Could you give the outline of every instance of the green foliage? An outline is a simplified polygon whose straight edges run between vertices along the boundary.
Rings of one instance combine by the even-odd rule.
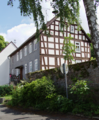
[[[3,85],[5,86],[0,86],[0,97],[3,96],[12,94],[13,86],[11,85]]]
[[[78,79],[75,77],[71,79],[73,82],[73,83],[77,82]]]
[[[5,42],[3,36],[0,35],[0,50],[1,52],[4,47],[5,49]]]
[[[92,43],[90,44],[91,56],[92,57],[91,59],[92,61],[95,57],[95,53],[93,48],[93,44]],[[91,39],[91,35],[88,33],[87,32],[87,36]],[[92,60],[92,58],[93,58],[93,59]]]
[[[71,111],[72,109],[72,104],[73,106],[72,100],[66,99],[68,98],[61,96],[63,95],[57,95],[53,98],[52,96],[49,100],[49,104],[48,109],[51,111],[56,111],[65,112],[66,113]]]
[[[17,104],[29,106],[33,105],[32,106],[36,105],[40,103],[43,103],[46,98],[47,95],[52,94],[55,90],[55,86],[54,86],[52,81],[51,80],[46,78],[47,77],[42,77],[41,79],[37,79],[37,80],[30,82],[32,83],[27,83],[23,86],[17,87],[16,90],[13,91],[12,100],[15,105],[19,105]]]
[[[95,58],[95,54],[92,43],[91,43],[90,47],[91,51],[91,57]]]
[[[22,85],[18,85],[14,91],[13,90],[12,99],[11,101],[8,101],[7,105],[14,106],[31,107],[36,108],[34,109],[39,109],[43,110],[60,112],[64,113],[71,112],[75,114],[79,114],[77,113],[83,114],[88,116],[92,116],[94,114],[98,115],[99,113],[99,109],[98,105],[95,104],[90,97],[90,93],[89,90],[90,90],[87,84],[87,81],[83,80],[79,81],[79,80],[73,85],[70,86],[70,90],[69,99],[66,98],[65,95],[62,95],[62,91],[66,91],[63,89],[59,89],[59,91],[57,91],[58,87],[56,89],[55,87],[50,79],[50,78],[43,77],[40,79],[38,79],[30,83],[26,83],[23,87]],[[70,94],[74,96],[75,97],[70,98]]]
[[[73,57],[73,53],[75,53],[75,48],[76,48],[74,44],[72,44],[70,40],[72,40],[71,35],[69,37],[65,37],[64,40],[63,45],[64,43],[63,49],[64,59],[69,61],[75,59]]]
[[[74,83],[76,84],[69,86],[72,88],[70,90],[71,94],[81,95],[84,94],[82,95],[88,94],[89,86],[88,88],[87,81],[83,80],[76,80],[78,81]]]
[[[72,24],[76,21],[79,26],[79,1],[79,0],[72,1],[70,0],[67,1],[63,0],[55,0],[52,6],[52,8],[55,10],[53,11],[57,11],[56,14],[57,17],[60,17],[61,26],[63,29],[66,25],[64,21],[66,21],[66,19],[68,20],[68,24]],[[44,17],[43,12],[42,14],[42,10],[41,1],[43,0],[19,0],[19,7],[21,14],[21,15],[25,16],[29,16],[33,15],[33,19],[35,23],[37,29],[36,34],[38,38],[40,34],[39,35],[39,31],[38,29],[40,28],[44,30],[48,29],[47,28],[45,24]],[[13,0],[8,0],[8,5],[12,5],[13,7]]]
[[[3,36],[1,34],[0,36],[0,51],[1,51],[6,47],[9,42],[6,41],[6,43]]]

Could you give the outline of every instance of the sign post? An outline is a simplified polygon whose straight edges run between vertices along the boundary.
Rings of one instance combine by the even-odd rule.
[[[61,71],[64,75],[65,73],[65,79],[66,91],[66,96],[68,99],[68,89],[67,80],[67,76],[68,70],[69,70],[67,65],[64,63],[64,65],[63,63],[61,67]]]

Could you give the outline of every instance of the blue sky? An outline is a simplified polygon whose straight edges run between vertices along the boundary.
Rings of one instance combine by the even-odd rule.
[[[16,40],[16,45],[19,46],[29,37],[36,31],[35,25],[33,21],[33,19],[28,18],[30,17],[21,16],[20,9],[18,9],[19,4],[18,0],[14,0],[16,1],[12,0],[14,1],[14,6],[12,7],[7,5],[7,1],[9,0],[2,0],[2,2],[0,4],[0,35],[3,35],[5,39],[5,41],[9,41],[8,42]],[[84,8],[82,0],[81,0],[80,5],[80,15],[82,23],[83,24],[81,24],[84,29],[88,34],[89,31],[87,21]],[[48,2],[44,2],[46,0],[42,0],[44,1],[41,4],[43,8],[43,10],[42,10],[44,15],[47,15],[45,14],[46,12],[46,8],[49,8],[49,10],[47,10],[47,14],[49,15],[46,16],[48,21],[54,17],[54,15],[52,13],[52,9],[50,5],[50,1]],[[98,12],[98,16],[99,18],[99,14]]]
[[[30,18],[30,17],[23,16],[21,16],[20,9],[18,9],[19,3],[18,1],[20,0],[14,0],[16,1],[12,0],[14,1],[14,6],[12,7],[7,5],[7,1],[9,0],[2,0],[2,2],[0,4],[0,17],[1,15],[0,20],[0,35],[3,35],[5,39],[5,41],[9,41],[8,42],[16,40],[16,45],[19,46],[29,37],[36,31],[35,25],[33,21],[33,19],[31,19]],[[50,2],[46,3],[45,1],[44,3],[45,0],[42,3],[43,9],[44,7],[43,12],[45,16],[45,8],[49,8],[50,6]],[[48,14],[50,16],[47,16],[47,20],[50,20],[53,16],[51,12],[51,7],[50,10]],[[31,18],[33,18],[32,17],[31,15]]]
[[[0,20],[0,34],[2,32],[6,33],[8,29],[13,28],[11,27],[16,26],[20,24],[21,22],[22,24],[22,20],[26,19],[25,23],[28,24],[30,23],[28,22],[30,21],[26,20],[30,18],[23,16],[21,16],[20,9],[18,9],[19,4],[18,0],[14,1],[14,6],[12,7],[9,5],[8,7],[7,2],[9,0],[2,0],[2,2],[0,4],[0,17],[1,15]]]

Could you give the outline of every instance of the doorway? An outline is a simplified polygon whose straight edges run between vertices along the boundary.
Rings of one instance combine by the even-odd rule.
[[[23,68],[21,66],[20,71],[20,80],[23,80]]]

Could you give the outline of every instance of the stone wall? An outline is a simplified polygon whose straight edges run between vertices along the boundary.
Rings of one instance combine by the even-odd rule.
[[[99,83],[99,70],[97,66],[97,64],[95,60],[91,61],[89,61],[85,62],[72,65],[69,65],[69,73],[67,74],[68,84],[69,85],[73,83],[74,81],[82,79],[80,80],[86,80],[90,81],[88,83],[92,86],[96,86],[98,89]],[[60,86],[65,87],[65,83],[64,74],[61,73],[60,68],[54,68],[56,69],[51,69],[43,71],[39,71],[32,73],[27,74],[27,79],[29,79],[31,81],[35,80],[44,76],[51,77],[52,80],[54,80],[54,84]]]

